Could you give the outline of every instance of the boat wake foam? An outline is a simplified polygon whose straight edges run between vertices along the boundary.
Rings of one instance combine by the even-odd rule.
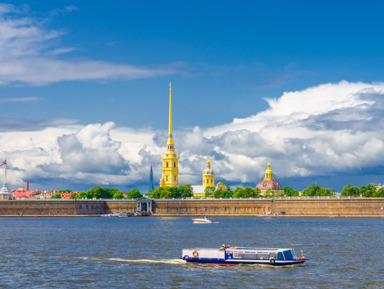
[[[185,264],[186,262],[185,260],[177,259],[165,259],[161,260],[145,259],[140,259],[134,260],[130,259],[114,258],[109,258],[106,260],[118,262],[137,263],[145,263],[164,264]]]
[[[186,264],[186,261],[181,259],[162,259],[158,260],[150,259],[133,259],[113,258],[105,258],[85,257],[77,257],[80,259],[85,260],[104,261],[120,262],[125,263],[139,263],[166,264]]]

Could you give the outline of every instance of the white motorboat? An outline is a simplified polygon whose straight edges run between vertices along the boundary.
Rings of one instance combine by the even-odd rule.
[[[202,217],[204,218],[196,218],[192,219],[194,223],[212,223],[212,221],[206,217]]]

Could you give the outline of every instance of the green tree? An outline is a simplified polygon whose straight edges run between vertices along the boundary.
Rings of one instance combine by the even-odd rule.
[[[225,191],[220,189],[218,189],[214,191],[213,197],[216,198],[224,198],[225,196]]]
[[[205,197],[208,198],[212,198],[214,194],[215,190],[215,188],[213,187],[207,187],[204,189],[205,195]]]
[[[244,193],[244,189],[240,187],[237,187],[233,192],[233,198],[239,198],[243,197]]]
[[[383,187],[379,189],[378,188],[376,195],[376,197],[384,197],[384,187]]]
[[[362,186],[360,190],[360,194],[362,194],[362,196],[367,197],[373,197],[377,194],[376,193],[375,185],[371,183],[366,186]]]
[[[273,191],[269,189],[265,192],[264,197],[268,198],[272,198],[276,196],[275,195]]]
[[[160,199],[171,199],[172,197],[172,191],[170,187],[164,187],[165,188],[162,188],[160,197],[162,198]]]
[[[70,197],[70,199],[72,199],[79,198],[79,194],[77,193],[72,193]]]
[[[150,198],[159,199],[171,199],[172,197],[172,188],[170,187],[160,187],[156,189],[151,191],[151,192],[149,195]]]
[[[161,187],[158,188],[153,190],[149,193],[149,197],[155,199],[160,199],[161,193]]]
[[[143,196],[139,191],[138,189],[134,189],[130,190],[127,194],[127,198],[130,199],[135,199],[143,197]]]
[[[360,189],[357,187],[350,185],[352,184],[347,184],[343,189],[341,192],[341,196],[356,196],[360,195]]]
[[[314,196],[318,195],[320,188],[320,187],[314,184],[312,184],[312,185],[302,191],[302,196]]]
[[[83,198],[87,198],[87,193],[85,192],[81,192],[78,194],[78,198],[83,199]]]
[[[284,195],[287,196],[291,197],[294,196],[299,196],[299,192],[298,191],[293,189],[290,187],[286,186],[285,188],[284,186]]]
[[[247,198],[252,198],[259,197],[258,192],[259,191],[257,191],[251,187],[246,187],[244,190],[244,196],[242,197]]]
[[[183,198],[189,198],[193,197],[193,189],[191,185],[189,184],[185,184],[183,185],[178,187],[178,188],[180,191],[180,197]]]
[[[52,194],[51,198],[56,199],[61,199],[61,197],[60,193],[57,193],[53,195]]]
[[[113,195],[113,198],[116,199],[124,199],[124,195],[123,192],[119,191],[117,193],[116,191]]]

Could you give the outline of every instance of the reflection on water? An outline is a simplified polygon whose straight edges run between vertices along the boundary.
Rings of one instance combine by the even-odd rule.
[[[270,218],[250,217],[213,218],[213,224],[194,225],[190,218],[144,218],[0,218],[0,230],[2,254],[0,265],[0,287],[9,288],[23,287],[38,288],[131,288],[135,287],[148,288],[190,288],[194,287],[263,288],[341,288],[384,288],[383,234],[382,225],[383,219]],[[191,264],[179,259],[183,248],[204,247],[220,247],[222,243],[238,246],[294,247],[299,254],[301,249],[310,260],[305,265],[276,267],[265,265],[245,265],[233,267],[208,265]]]

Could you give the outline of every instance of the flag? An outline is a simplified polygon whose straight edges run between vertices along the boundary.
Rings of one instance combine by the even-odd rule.
[[[0,167],[4,165],[6,165],[6,159],[0,166]]]

